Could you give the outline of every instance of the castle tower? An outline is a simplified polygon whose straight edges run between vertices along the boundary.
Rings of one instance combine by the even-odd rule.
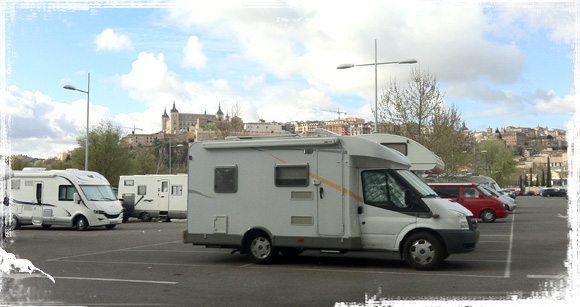
[[[224,116],[224,115],[221,109],[221,104],[218,104],[218,110],[216,114],[216,117],[218,121],[222,121]]]
[[[168,132],[167,123],[169,121],[169,117],[166,111],[166,108],[164,108],[164,114],[162,116],[162,123],[161,127],[162,132]]]
[[[179,113],[175,106],[175,100],[173,103],[173,107],[170,112],[170,128],[169,133],[172,134],[177,134],[179,130]]]

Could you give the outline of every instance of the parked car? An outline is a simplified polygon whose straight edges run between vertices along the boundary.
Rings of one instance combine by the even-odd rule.
[[[511,199],[515,199],[517,195],[515,190],[502,190],[502,193],[507,196],[513,198]]]
[[[504,194],[500,194],[500,193],[496,191],[484,186],[480,186],[480,188],[484,189],[494,196],[496,197],[506,205],[508,211],[512,211],[516,209],[516,204],[515,199],[512,198]]]
[[[527,196],[532,196],[534,195],[534,191],[527,191],[522,195]]]
[[[496,220],[496,218],[505,218],[508,216],[507,207],[503,202],[484,189],[478,184],[470,183],[427,183],[440,197],[449,199],[457,202],[472,212],[474,217],[478,217],[484,222],[492,222]]]
[[[539,195],[545,197],[563,197],[567,194],[565,189],[546,188],[539,190]]]

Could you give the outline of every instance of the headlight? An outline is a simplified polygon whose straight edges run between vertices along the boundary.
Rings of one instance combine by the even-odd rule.
[[[469,229],[469,224],[466,216],[462,214],[457,213],[457,216],[459,221],[459,225],[462,230]]]
[[[104,216],[105,212],[106,211],[100,210],[94,210],[94,213],[97,214],[103,214]]]

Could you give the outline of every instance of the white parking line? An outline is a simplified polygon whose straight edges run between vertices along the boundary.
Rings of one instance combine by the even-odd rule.
[[[88,256],[104,254],[121,251],[128,251],[134,249],[142,248],[147,247],[156,246],[175,243],[176,242],[182,242],[180,241],[173,241],[169,242],[166,242],[148,245],[139,246],[113,250],[103,251],[92,253],[83,254],[68,256],[50,259],[45,260],[48,261],[57,261],[65,259]]]
[[[510,230],[510,234],[508,251],[507,255],[505,271],[504,272],[504,277],[508,279],[511,275],[511,265],[512,259],[513,241],[515,218],[516,214],[512,214],[511,217],[512,217]]]
[[[56,279],[80,280],[102,281],[122,282],[139,283],[160,284],[172,284],[170,285],[178,284],[178,282],[157,281],[143,280],[118,279],[97,278],[79,277],[66,277],[52,276]]]

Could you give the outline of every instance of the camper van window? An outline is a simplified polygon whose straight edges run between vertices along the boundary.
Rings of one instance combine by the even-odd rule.
[[[145,185],[139,185],[137,189],[137,195],[146,195],[147,193],[147,186]]]
[[[11,186],[12,190],[20,190],[20,180],[12,180],[11,182]]]
[[[173,185],[171,188],[171,195],[179,196],[182,195],[182,185]]]
[[[162,183],[161,192],[167,192],[168,190],[168,183],[167,181],[163,181]]]
[[[80,185],[81,189],[87,198],[92,201],[113,201],[117,199],[110,185],[105,185],[100,186],[92,185]]]
[[[309,185],[309,164],[300,164],[298,165],[275,165],[275,186],[280,187],[305,187]]]
[[[463,197],[466,198],[477,198],[479,197],[479,193],[477,189],[473,187],[463,187]]]
[[[383,145],[389,148],[396,150],[406,156],[407,156],[407,144],[403,143],[380,143]]]
[[[459,198],[459,187],[434,187],[435,190],[440,197],[445,198]]]
[[[219,167],[215,167],[214,176],[214,191],[217,193],[237,193],[237,166],[229,166],[225,167],[221,166]]]
[[[375,206],[391,210],[398,210],[407,209],[411,205],[406,203],[405,198],[405,187],[395,178],[387,172],[382,170],[374,170],[370,171],[363,171],[362,176],[363,194],[365,203]]]
[[[134,180],[124,180],[124,186],[133,186],[134,184]]]
[[[60,185],[59,188],[59,192],[58,197],[59,201],[73,201],[73,196],[77,191],[75,187],[71,185]]]

